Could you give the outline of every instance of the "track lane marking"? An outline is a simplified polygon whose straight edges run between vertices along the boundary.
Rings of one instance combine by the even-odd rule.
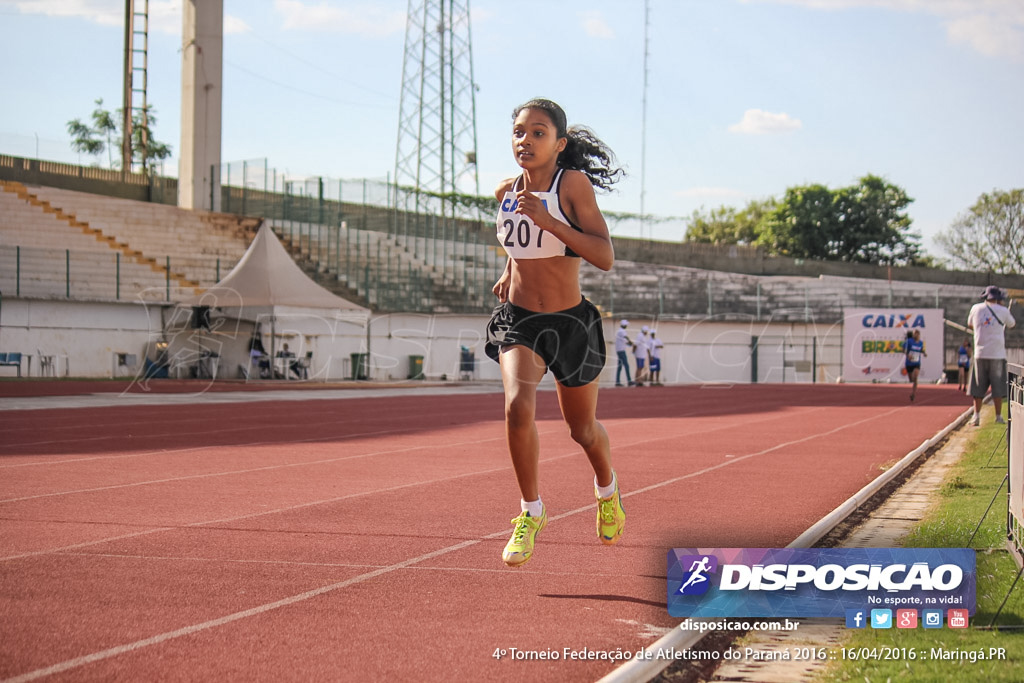
[[[507,528],[475,539],[467,540],[412,558],[376,569],[342,581],[221,617],[61,662],[8,679],[3,683],[22,683],[66,671],[172,640],[204,631],[295,604],[445,555],[477,545],[487,540],[505,537],[508,533]],[[671,479],[623,494],[623,498],[638,495],[791,446],[840,432],[844,430],[892,414],[902,408],[895,409],[874,415],[821,432],[785,442]],[[564,519],[593,509],[593,503],[553,516],[552,520]],[[394,490],[455,479],[484,473],[484,472],[454,476],[430,482],[419,482],[385,489]],[[575,448],[571,453],[544,459],[542,463],[579,455]],[[634,442],[622,447],[634,447],[641,444],[664,440],[660,438]],[[267,511],[232,519],[260,516],[279,511]],[[375,493],[365,492],[342,497],[337,500]],[[307,503],[290,509],[305,507],[321,503]],[[218,522],[195,523],[187,526],[199,526]],[[511,468],[507,466],[489,472],[503,471]],[[149,532],[140,532],[137,536],[159,531],[155,529]]]

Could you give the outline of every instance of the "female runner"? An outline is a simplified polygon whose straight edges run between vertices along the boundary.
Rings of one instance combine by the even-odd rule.
[[[600,313],[582,296],[578,280],[581,258],[606,271],[613,266],[614,254],[607,226],[596,202],[594,186],[607,190],[621,175],[610,149],[585,127],[567,128],[565,112],[550,100],[534,99],[517,108],[513,115],[512,152],[523,173],[500,183],[495,192],[498,200],[497,236],[509,256],[504,272],[493,289],[500,302],[487,327],[486,353],[500,364],[505,394],[505,417],[507,441],[521,495],[521,514],[513,519],[514,531],[501,556],[508,566],[520,566],[532,557],[537,533],[544,528],[548,517],[539,492],[539,440],[535,419],[537,385],[549,368],[555,378],[560,409],[573,439],[583,448],[595,473],[595,493],[597,500],[597,533],[603,544],[615,544],[621,537],[625,522],[616,475],[612,469],[608,435],[596,418],[598,378],[604,366],[606,353]]]

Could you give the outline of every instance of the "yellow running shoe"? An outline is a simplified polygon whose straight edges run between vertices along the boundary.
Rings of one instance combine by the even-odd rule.
[[[607,498],[600,498],[595,488],[595,496],[597,500],[598,508],[596,520],[597,533],[602,543],[612,545],[619,541],[624,529],[626,517],[621,501],[617,477],[615,492]]]
[[[510,539],[504,549],[502,556],[504,563],[511,567],[522,566],[532,557],[536,535],[545,527],[547,520],[546,507],[539,518],[533,518],[526,512],[511,520],[514,530]]]

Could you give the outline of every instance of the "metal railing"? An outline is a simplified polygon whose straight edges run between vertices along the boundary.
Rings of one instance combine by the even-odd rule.
[[[492,198],[443,197],[396,186],[387,179],[294,178],[278,172],[262,160],[227,163],[220,168],[222,211],[269,219],[306,272],[323,284],[341,287],[339,293],[382,311],[430,311],[487,312],[494,304],[491,290],[506,261],[495,238],[492,219],[497,204]],[[713,260],[762,261],[760,254],[749,246],[718,247],[614,238],[619,263],[609,274],[583,265],[583,292],[607,314],[697,318],[741,316],[757,320],[836,321],[849,306],[905,306],[946,309],[947,317],[960,319],[973,301],[974,289],[957,285],[872,279],[773,278],[742,270],[726,274],[729,265],[715,266]],[[19,254],[5,247],[0,280],[4,291],[39,291],[43,295],[72,298],[97,289],[110,299],[135,298],[140,289],[152,297],[152,286],[161,287],[164,300],[170,300],[174,284],[168,274],[134,274],[136,265],[109,253],[87,275],[79,260],[97,262],[98,256],[64,252],[36,264],[25,246]],[[0,177],[13,176],[26,182],[54,181],[58,187],[105,193],[122,178],[119,172],[0,155]],[[203,274],[190,278],[207,288],[235,264],[208,259],[206,264],[185,264],[186,256],[146,254],[174,272]],[[1024,334],[1024,324],[1007,334],[1015,347]],[[947,282],[965,282],[964,277],[985,274],[948,274]],[[153,178],[133,177],[132,183],[148,182],[155,187]],[[687,269],[678,264],[703,265],[707,270]],[[68,177],[74,187],[53,180]],[[620,219],[609,213],[610,226]]]
[[[199,275],[200,288],[212,287],[234,264],[215,257],[206,257],[161,255],[157,259],[158,269],[131,260],[116,252],[108,252],[17,246],[0,246],[0,291],[17,297],[93,301],[172,301],[196,293],[194,288],[179,286],[172,273],[182,270]]]

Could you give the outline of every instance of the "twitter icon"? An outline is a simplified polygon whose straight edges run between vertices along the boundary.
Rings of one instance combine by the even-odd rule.
[[[889,609],[871,609],[871,627],[877,629],[888,629],[892,628],[892,611]]]

